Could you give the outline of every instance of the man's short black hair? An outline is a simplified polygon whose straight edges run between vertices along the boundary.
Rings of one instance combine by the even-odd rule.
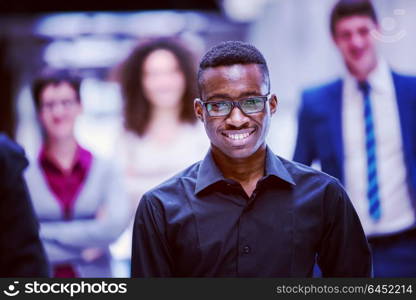
[[[264,80],[269,89],[269,73],[266,61],[264,57],[258,49],[251,44],[240,41],[225,41],[211,48],[202,58],[199,65],[198,76],[198,87],[201,94],[202,76],[204,70],[215,67],[224,66],[229,66],[237,64],[255,64],[259,65],[261,72],[262,70]]]
[[[335,30],[336,24],[340,19],[347,17],[356,16],[365,16],[369,17],[377,24],[378,22],[375,10],[370,0],[339,0],[332,9],[330,17],[330,28],[332,36],[336,35],[335,34]]]
[[[32,94],[36,110],[39,111],[41,103],[41,99],[40,99],[42,91],[49,85],[57,85],[64,82],[69,84],[73,88],[76,93],[77,98],[78,102],[81,102],[80,97],[80,88],[82,79],[74,71],[62,69],[63,70],[55,69],[43,69],[39,74],[33,81],[31,86]]]

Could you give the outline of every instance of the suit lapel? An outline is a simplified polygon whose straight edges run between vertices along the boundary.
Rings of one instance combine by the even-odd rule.
[[[414,78],[410,79],[392,72],[392,74],[398,108],[399,115],[402,141],[405,164],[407,169],[410,191],[413,202],[413,206],[416,212],[416,173],[415,175],[416,166],[414,150],[416,148],[414,134],[416,127],[416,122],[414,121],[415,99],[416,95],[413,88],[415,80]]]
[[[406,154],[410,147],[410,143],[409,130],[412,116],[411,115],[412,110],[410,106],[411,102],[408,97],[412,95],[406,92],[406,85],[404,81],[400,76],[393,72],[392,73],[393,81],[395,89],[396,97],[398,108],[400,118],[400,122],[402,138],[403,146],[405,154]]]
[[[330,132],[331,130],[332,147],[334,147],[336,169],[340,172],[337,176],[342,183],[344,180],[344,169],[343,162],[344,152],[343,145],[342,122],[342,90],[343,84],[342,80],[337,80],[328,92],[328,113],[329,119],[328,117]]]

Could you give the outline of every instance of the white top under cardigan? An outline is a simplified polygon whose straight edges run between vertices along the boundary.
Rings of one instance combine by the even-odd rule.
[[[92,164],[76,198],[73,209],[73,219],[69,221],[64,220],[60,204],[49,188],[38,159],[32,160],[30,165],[25,175],[29,190],[40,224],[40,235],[51,266],[64,263],[70,263],[81,277],[111,277],[109,244],[116,240],[128,224],[130,215],[127,195],[123,185],[120,173],[109,161],[93,156]],[[85,261],[81,255],[82,251],[87,248],[100,248],[105,253],[94,261]],[[98,210],[100,216],[96,217]]]
[[[134,201],[133,209],[135,210],[143,194],[192,164],[204,158],[211,145],[201,122],[198,122],[194,125],[188,124],[182,124],[177,135],[173,141],[166,145],[157,144],[152,140],[145,137],[140,137],[133,133],[128,131],[123,131],[117,143],[117,150],[113,158],[118,162],[124,172],[124,178],[130,200]],[[132,223],[118,241],[112,245],[111,250],[114,257],[122,260],[131,258]]]

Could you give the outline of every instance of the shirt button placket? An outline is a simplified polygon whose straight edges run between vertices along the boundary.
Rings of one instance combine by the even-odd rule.
[[[246,209],[243,209],[240,219],[239,226],[239,232],[238,241],[239,239],[238,253],[239,257],[238,262],[238,276],[245,277],[249,277],[253,276],[253,271],[255,268],[256,261],[255,256],[255,243],[252,242],[255,241],[255,230],[253,227],[252,222],[250,222],[250,211]]]

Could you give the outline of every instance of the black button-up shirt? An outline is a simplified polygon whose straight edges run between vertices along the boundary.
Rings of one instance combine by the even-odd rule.
[[[132,277],[198,277],[202,276],[261,277],[311,277],[316,258],[324,276],[338,277],[371,276],[371,259],[367,241],[356,213],[347,195],[336,179],[306,166],[280,158],[267,149],[264,177],[259,181],[250,198],[238,182],[225,178],[214,162],[210,151],[204,159],[145,194],[139,205],[134,223],[132,258]]]

